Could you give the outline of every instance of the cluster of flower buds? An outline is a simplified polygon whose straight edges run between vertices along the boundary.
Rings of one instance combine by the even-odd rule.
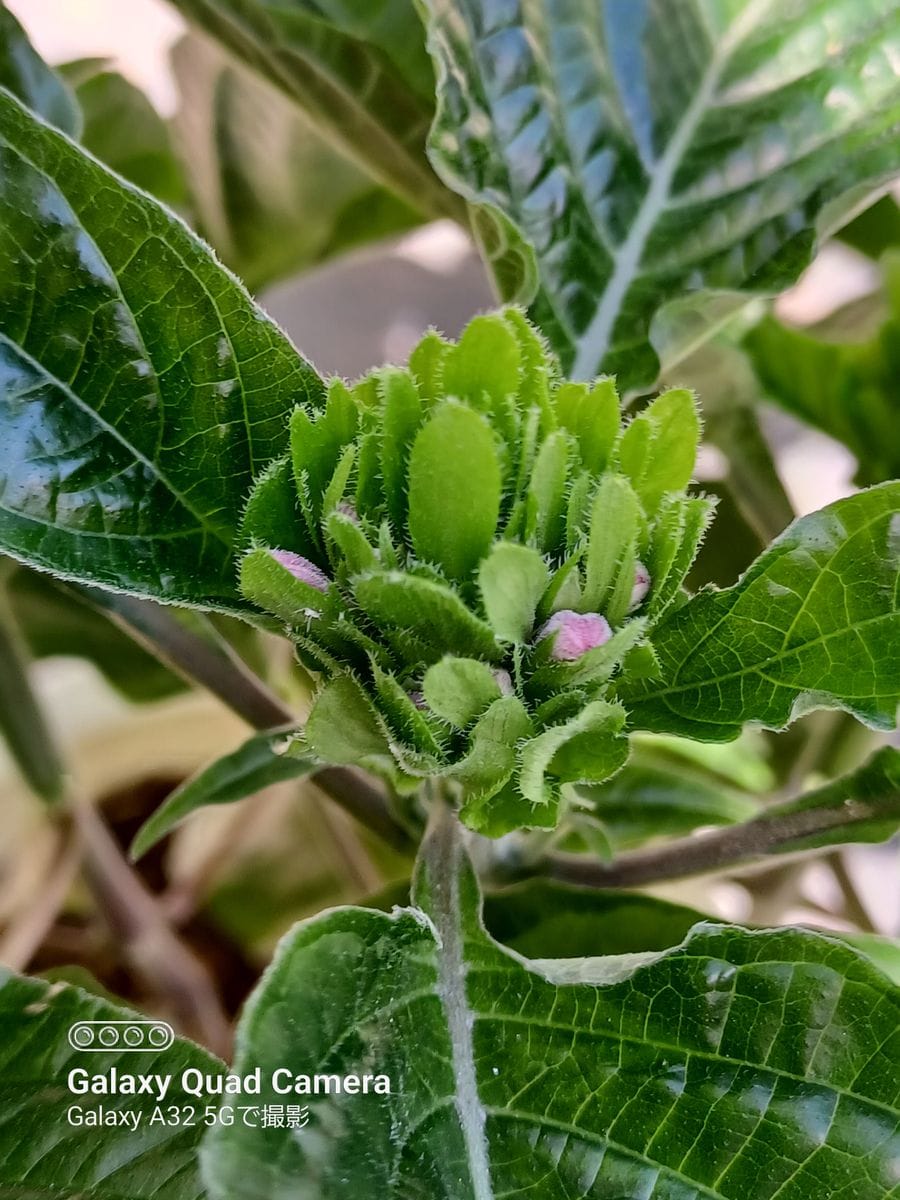
[[[270,465],[256,483],[245,514],[241,584],[246,597],[286,625],[302,663],[322,681],[303,737],[305,748],[328,764],[354,764],[379,773],[400,791],[437,776],[456,783],[463,821],[492,836],[520,827],[553,827],[563,784],[599,782],[621,767],[627,756],[626,713],[615,697],[620,680],[653,671],[651,628],[678,596],[711,515],[710,501],[686,495],[700,430],[693,397],[685,391],[669,390],[626,421],[610,378],[589,384],[564,381],[539,336],[518,310],[473,319],[456,345],[430,332],[414,350],[407,368],[384,367],[351,386],[335,379],[319,403],[296,408],[290,425],[290,452]]]

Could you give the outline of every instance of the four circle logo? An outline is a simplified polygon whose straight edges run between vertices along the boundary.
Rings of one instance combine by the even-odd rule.
[[[98,1052],[116,1051],[121,1052],[158,1051],[168,1048],[174,1042],[174,1030],[165,1021],[132,1021],[80,1021],[71,1026],[68,1033],[68,1040],[71,1047],[77,1051]]]

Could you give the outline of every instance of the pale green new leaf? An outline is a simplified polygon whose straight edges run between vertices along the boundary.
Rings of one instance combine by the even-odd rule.
[[[413,892],[413,907],[384,912],[346,907],[298,926],[286,939],[240,1021],[236,1069],[285,1067],[292,1073],[385,1074],[391,1094],[305,1096],[311,1119],[304,1133],[221,1124],[207,1133],[201,1159],[212,1200],[252,1200],[297,1194],[311,1200],[434,1198],[457,1200],[668,1197],[680,1200],[803,1200],[811,1196],[887,1200],[896,1193],[900,991],[862,956],[837,940],[795,930],[755,931],[698,924],[676,949],[602,957],[604,945],[596,944],[590,957],[526,959],[496,943],[483,929],[475,883],[455,839],[440,830],[429,841]],[[264,1085],[258,1102],[283,1101]],[[233,1111],[240,1098],[225,1098],[225,1111]]]
[[[621,391],[651,385],[659,371],[658,341],[671,335],[656,318],[663,306],[696,293],[708,330],[748,294],[775,293],[793,281],[810,259],[817,235],[837,227],[861,196],[900,170],[900,88],[896,70],[900,17],[896,0],[788,0],[538,0],[525,4],[485,0],[421,0],[438,77],[439,110],[430,141],[431,158],[447,183],[480,209],[479,226],[505,297],[529,301],[534,297],[529,251],[540,282],[531,312],[575,379],[589,379],[602,370],[617,374]]]
[[[171,601],[240,611],[233,546],[251,480],[284,446],[285,418],[295,402],[320,396],[318,376],[205,248],[173,215],[84,155],[73,143],[29,114],[9,94],[0,94],[0,491],[0,548],[12,556],[71,579]]]
[[[874,727],[887,729],[895,725],[900,686],[900,483],[886,483],[839,501],[792,524],[730,589],[704,589],[655,628],[652,641],[660,663],[660,678],[621,688],[619,697],[630,711],[630,727],[675,733],[711,741],[731,740],[749,720],[779,729],[810,707],[841,707]]]

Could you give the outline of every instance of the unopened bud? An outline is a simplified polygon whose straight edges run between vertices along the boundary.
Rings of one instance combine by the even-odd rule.
[[[335,507],[335,511],[350,520],[355,524],[359,524],[359,518],[357,510],[355,506],[352,502],[345,500],[341,500]]]
[[[308,559],[294,552],[274,548],[271,552],[273,558],[296,578],[306,584],[322,592],[327,591],[331,581],[323,571]]]
[[[575,661],[588,651],[604,644],[612,637],[612,630],[604,616],[596,613],[580,613],[570,610],[560,610],[552,615],[539,631],[538,642],[556,633],[550,657],[558,661]]]
[[[415,690],[407,692],[407,694],[414,707],[420,710],[427,710],[427,705],[423,693],[420,691]]]
[[[628,612],[632,611],[639,607],[650,590],[651,578],[647,567],[638,560],[635,565],[635,574],[634,583],[631,592]]]
[[[497,669],[492,672],[495,681],[500,691],[502,696],[508,696],[513,694],[513,686],[510,673],[503,669]]]

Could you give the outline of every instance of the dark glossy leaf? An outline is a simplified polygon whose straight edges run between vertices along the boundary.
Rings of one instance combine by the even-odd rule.
[[[318,397],[321,385],[315,373],[196,238],[165,210],[112,175],[4,94],[0,99],[0,486],[0,547],[14,557],[69,578],[170,601],[241,611],[232,546],[252,478],[284,447],[286,414],[298,399]]]
[[[735,738],[744,722],[754,721],[778,729],[811,707],[841,707],[876,728],[892,728],[900,696],[900,656],[889,651],[899,643],[900,615],[898,607],[900,483],[887,483],[839,501],[794,523],[760,556],[739,582],[724,591],[703,590],[655,629],[652,641],[660,662],[660,679],[623,687],[619,695],[630,711],[630,726],[715,741]]]
[[[780,6],[768,0],[605,0],[538,0],[526,5],[487,0],[422,0],[438,75],[439,110],[430,144],[433,161],[449,185],[482,209],[479,223],[488,256],[499,262],[498,280],[507,298],[532,300],[529,250],[535,259],[540,286],[531,312],[575,379],[590,379],[601,369],[617,374],[620,390],[650,386],[659,372],[657,342],[673,332],[655,320],[663,305],[697,292],[706,332],[748,293],[776,293],[794,280],[810,259],[818,233],[832,229],[859,201],[862,188],[876,186],[900,168],[900,145],[895,135],[900,99],[893,54],[900,18],[895,0],[836,0]]]
[[[384,912],[345,908],[300,925],[287,938],[240,1021],[236,1068],[286,1069],[292,1074],[388,1075],[391,1093],[304,1095],[311,1121],[304,1134],[219,1125],[204,1140],[203,1169],[213,1200],[246,1200],[305,1193],[309,1200],[357,1200],[362,1196],[490,1200],[500,1196],[612,1198],[666,1196],[683,1200],[800,1200],[813,1195],[888,1200],[895,1188],[898,1087],[896,1068],[900,991],[856,952],[836,940],[798,931],[753,931],[699,924],[675,950],[603,957],[524,959],[496,943],[482,928],[475,884],[454,840],[438,835],[429,846],[414,889],[413,907]],[[260,1102],[280,1099],[264,1086]]]
[[[295,102],[258,74],[241,65],[206,37],[189,34],[176,45],[172,59],[181,102],[173,123],[188,180],[197,225],[222,258],[253,290],[361,244],[393,234],[420,222],[421,214],[387,189],[377,185],[369,174],[340,152]]]
[[[900,251],[891,251],[884,259],[885,285],[888,312],[881,328],[867,340],[845,340],[839,332],[831,337],[826,331],[793,329],[769,315],[747,335],[746,343],[765,395],[805,421],[847,445],[858,460],[857,482],[862,485],[896,478],[900,473],[900,392]],[[833,317],[828,324],[832,330],[837,322]]]
[[[872,934],[840,934],[844,939],[863,953],[896,985],[900,986],[900,941]]]
[[[182,168],[175,154],[169,128],[143,93],[102,59],[84,59],[65,64],[60,71],[73,88],[83,115],[83,127],[79,141],[84,147],[123,177],[169,205],[183,206],[187,198]]]
[[[78,137],[81,127],[81,114],[71,91],[58,74],[49,67],[36,52],[19,22],[0,0],[0,86],[7,89],[33,111],[68,134]]]
[[[118,1022],[117,1031],[134,1022],[152,1025],[146,1017],[63,983],[24,978],[0,967],[0,1105],[5,1118],[0,1124],[0,1193],[9,1200],[53,1200],[76,1195],[95,1200],[138,1200],[203,1200],[205,1192],[198,1176],[197,1149],[203,1124],[150,1124],[156,1101],[146,1094],[73,1094],[67,1084],[68,1072],[74,1068],[109,1077],[110,1072],[172,1075],[164,1104],[204,1106],[205,1101],[192,1098],[181,1086],[181,1073],[189,1068],[214,1075],[225,1071],[225,1065],[193,1043],[178,1038],[168,1049],[135,1052],[119,1049],[84,1051],[72,1048],[67,1036],[77,1021]],[[140,1113],[137,1129],[102,1122],[103,1113]],[[74,1125],[66,1115],[74,1105],[92,1124]]]
[[[172,792],[143,825],[136,836],[131,847],[132,859],[140,858],[194,811],[208,806],[234,803],[277,783],[298,779],[311,773],[318,765],[310,759],[285,753],[289,744],[288,733],[277,731],[255,735],[236,750],[218,759],[200,771]]]
[[[374,179],[397,194],[417,212],[432,216],[459,214],[463,208],[435,177],[423,152],[434,105],[432,72],[424,48],[424,36],[412,0],[326,0],[299,0],[287,6],[274,0],[174,0],[175,7],[304,110],[314,125]]]

